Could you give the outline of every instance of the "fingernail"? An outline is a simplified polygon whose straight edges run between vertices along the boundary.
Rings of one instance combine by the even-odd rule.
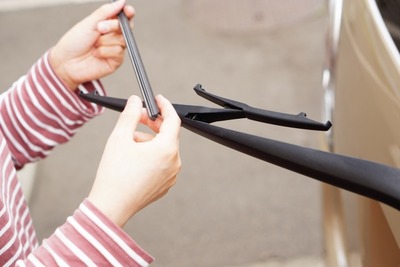
[[[105,33],[109,31],[109,27],[105,21],[102,21],[98,23],[98,29],[101,33]]]
[[[139,103],[140,102],[141,102],[140,98],[136,96],[131,96],[130,98],[129,96],[128,102],[130,105]]]

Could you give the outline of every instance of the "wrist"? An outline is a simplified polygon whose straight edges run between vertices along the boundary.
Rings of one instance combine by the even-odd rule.
[[[103,197],[99,197],[95,194],[91,193],[88,197],[87,199],[105,216],[113,223],[121,228],[123,228],[130,218],[131,217],[128,212],[124,211],[124,209],[120,207],[113,205],[113,204],[117,200],[113,199],[108,199]]]
[[[54,47],[50,50],[49,57],[49,63],[51,67],[55,74],[58,78],[68,90],[75,91],[77,88],[79,84],[75,83],[69,76],[66,70],[65,69],[65,63],[60,56],[58,52],[56,47]]]

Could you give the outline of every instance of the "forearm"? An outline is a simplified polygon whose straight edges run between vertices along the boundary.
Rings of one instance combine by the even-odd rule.
[[[57,229],[55,233],[43,242],[40,247],[28,256],[27,261],[18,262],[23,266],[39,262],[46,266],[59,266],[64,264],[69,265],[79,266],[83,265],[88,266],[148,266],[154,259],[142,249],[123,231],[109,220],[86,199],[80,206],[73,216],[69,217],[64,225]]]
[[[49,53],[46,53],[30,70],[27,75],[20,78],[9,90],[2,94],[0,105],[0,126],[6,139],[16,163],[19,167],[27,163],[47,156],[53,147],[69,140],[84,123],[102,111],[98,106],[89,104],[80,100],[76,92],[69,91],[53,71],[49,63]],[[92,90],[97,89],[100,94],[104,94],[102,86],[97,80],[80,86],[82,90]]]

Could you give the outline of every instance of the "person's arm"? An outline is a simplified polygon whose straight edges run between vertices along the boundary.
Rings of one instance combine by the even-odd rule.
[[[133,7],[129,6],[124,7],[126,1],[118,1],[114,3],[103,5],[76,25],[61,38],[59,42],[36,63],[27,74],[20,79],[7,91],[0,96],[0,129],[7,140],[16,167],[21,168],[25,163],[35,161],[48,155],[51,150],[57,145],[68,141],[84,123],[101,112],[101,107],[81,101],[77,95],[78,90],[87,91],[96,90],[101,94],[105,93],[98,79],[112,73],[123,63],[125,44],[116,16],[123,8],[128,17],[132,18],[134,14]]]
[[[131,97],[128,102],[109,138],[100,163],[94,184],[89,195],[72,217],[51,236],[24,261],[20,261],[21,267],[30,264],[48,266],[61,266],[65,264],[96,266],[147,266],[154,260],[144,251],[121,229],[132,216],[148,205],[165,195],[176,182],[176,177],[181,167],[181,162],[179,154],[179,139],[180,120],[170,102],[161,96],[156,97],[161,114],[155,122],[148,118],[147,112],[142,110],[142,101],[137,97]],[[139,123],[145,124],[154,131],[154,135],[137,132],[136,128]]]
[[[102,111],[100,107],[82,102],[75,92],[68,90],[54,72],[49,62],[49,53],[46,53],[31,69],[27,75],[22,77],[7,91],[1,95],[0,108],[0,126],[3,134],[7,140],[8,146],[13,156],[14,163],[18,169],[28,162],[32,162],[45,157],[49,154],[52,148],[69,140],[84,123]],[[100,94],[104,94],[103,87],[99,81],[91,81],[78,86],[85,91],[97,90]]]
[[[179,140],[180,120],[173,106],[168,100],[161,96],[156,97],[161,114],[154,122],[149,118],[147,112],[142,109],[142,102],[138,96],[129,98],[127,105],[121,115],[116,126],[108,140],[99,166],[94,184],[88,198],[91,202],[118,226],[123,227],[130,218],[139,211],[168,192],[169,188],[175,184],[177,175],[180,170]],[[137,125],[141,122],[150,127],[156,134],[155,136],[136,131]]]
[[[122,229],[117,226],[89,201],[86,198],[72,216],[68,218],[66,223],[56,230],[54,234],[44,240],[40,247],[30,254],[26,260],[19,261],[20,266],[28,266],[32,264],[35,266],[135,266],[148,266],[154,259],[133,241]]]
[[[99,113],[98,107],[81,101],[76,94],[75,86],[82,90],[91,90],[96,89],[102,92],[101,85],[95,80],[113,71],[122,63],[124,45],[115,15],[121,10],[126,2],[121,1],[103,6],[77,25],[62,38],[59,43],[36,64],[27,75],[15,83],[12,88],[0,97],[0,152],[2,161],[0,177],[3,192],[0,198],[0,227],[0,265],[15,266],[58,266],[62,265],[77,266],[95,264],[101,266],[146,266],[152,261],[151,257],[138,246],[104,210],[102,206],[85,199],[73,215],[67,219],[66,223],[58,228],[55,233],[38,246],[29,212],[16,176],[15,167],[20,167],[25,163],[46,156],[52,147],[69,139],[85,121]],[[130,173],[137,181],[146,178],[138,168]],[[143,185],[137,189],[146,195],[149,189],[159,187],[154,183],[150,188]],[[125,12],[129,17],[133,17],[133,8],[125,7]],[[168,173],[159,177],[160,181],[172,179]],[[153,154],[165,148],[155,145]],[[96,70],[95,72],[75,73],[79,70]],[[77,37],[89,40],[88,42],[76,42]],[[170,164],[170,168],[176,168],[178,164]],[[143,197],[139,194],[135,197],[139,199]],[[154,162],[161,165],[166,162]],[[135,206],[136,211],[142,207]]]

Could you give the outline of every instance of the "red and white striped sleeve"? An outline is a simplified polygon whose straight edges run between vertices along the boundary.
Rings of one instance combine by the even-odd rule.
[[[27,163],[47,156],[53,147],[69,140],[84,123],[102,111],[98,106],[80,100],[77,94],[68,90],[57,77],[50,66],[47,53],[34,65],[27,75],[18,80],[11,88],[0,96],[0,250],[0,266],[147,266],[153,261],[152,257],[143,250],[120,228],[114,224],[93,205],[87,200],[83,201],[78,210],[39,247],[32,221],[17,176],[16,169]],[[80,86],[79,90],[86,91],[96,90],[101,94],[105,94],[101,85],[97,80]]]
[[[51,68],[49,61],[49,53],[46,53],[32,68],[27,75],[20,78],[11,88],[1,95],[0,102],[0,126],[12,154],[15,165],[20,168],[25,164],[46,157],[55,146],[66,142],[74,135],[78,128],[82,126],[87,121],[100,113],[103,109],[97,105],[82,101],[80,99],[76,92],[69,91],[58,78]],[[101,94],[105,93],[99,81],[92,81],[80,86],[79,89],[83,91],[97,90]]]
[[[28,256],[27,261],[19,261],[16,266],[71,266],[111,266],[149,266],[154,259],[143,250],[124,232],[107,218],[86,199],[80,206],[73,216],[69,217],[64,225],[56,230],[52,236],[45,240],[40,247]]]

